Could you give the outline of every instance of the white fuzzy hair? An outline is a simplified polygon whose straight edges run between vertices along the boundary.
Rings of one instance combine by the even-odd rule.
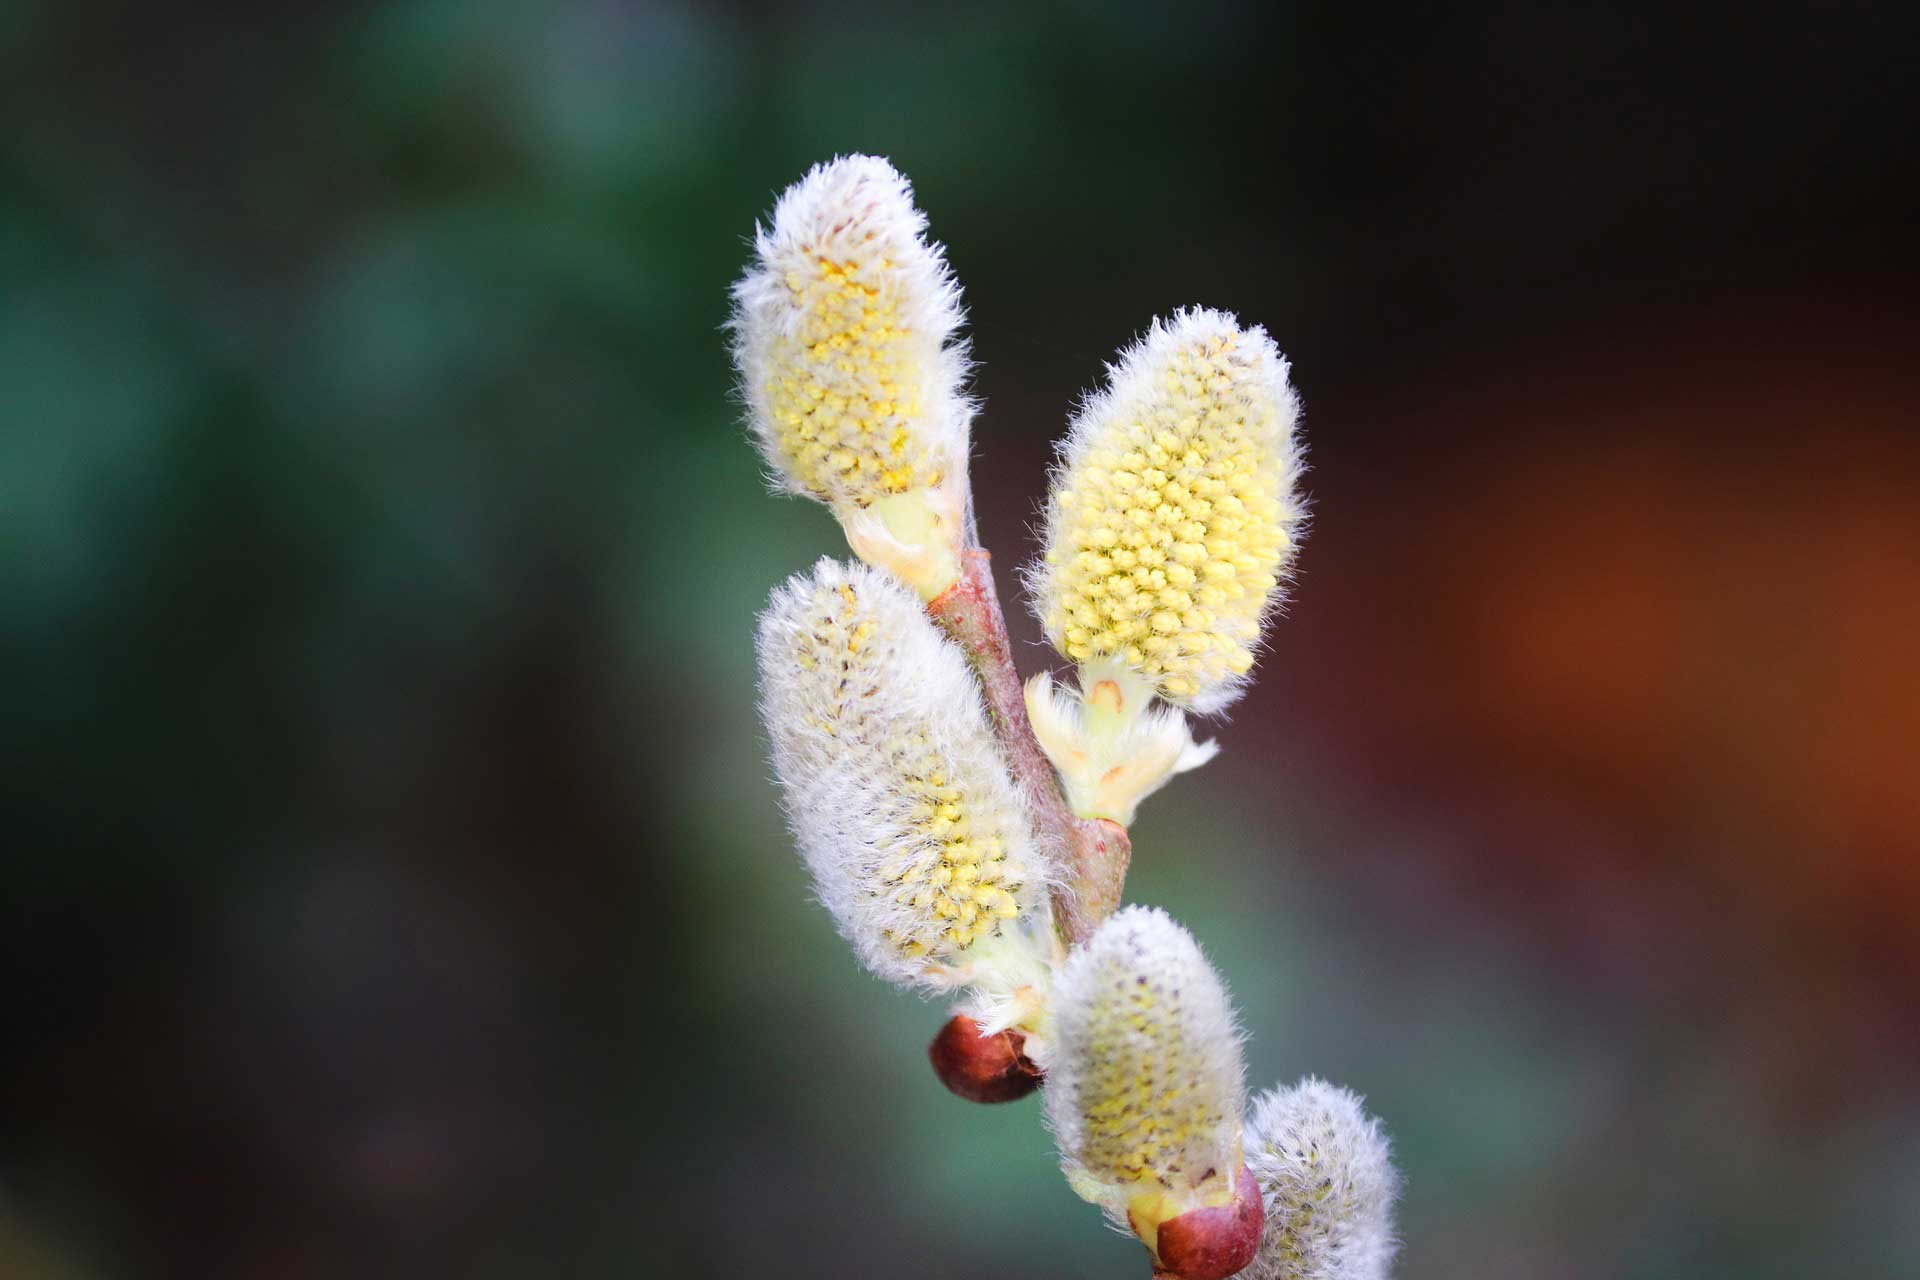
[[[1261,1188],[1265,1212],[1262,1243],[1254,1261],[1242,1274],[1248,1280],[1385,1280],[1397,1248],[1392,1226],[1392,1210],[1400,1183],[1391,1162],[1388,1140],[1378,1121],[1366,1114],[1361,1099],[1349,1091],[1309,1076],[1290,1088],[1275,1088],[1255,1100],[1245,1134],[1245,1162]]]
[[[1128,906],[1107,919],[1058,971],[1053,989],[1054,1033],[1046,1086],[1046,1114],[1070,1182],[1082,1196],[1102,1205],[1119,1226],[1125,1224],[1128,1198],[1160,1189],[1180,1196],[1230,1187],[1238,1164],[1245,1091],[1240,1041],[1225,986],[1189,933],[1158,908]]]
[[[916,487],[932,475],[952,490],[962,489],[973,405],[964,390],[969,372],[960,295],[940,245],[926,241],[926,216],[915,206],[909,182],[884,158],[854,154],[817,165],[780,197],[767,225],[755,227],[755,260],[733,289],[732,346],[753,433],[777,488],[823,500],[841,511],[865,507],[877,494],[868,473],[807,464],[791,447],[803,429],[806,442],[839,440],[876,466],[889,459],[913,470]],[[809,334],[824,299],[841,287],[862,289],[874,323],[848,312],[857,328]],[[819,394],[806,404],[804,429],[789,423],[785,442],[777,397],[785,380]],[[850,269],[826,284],[820,273],[829,267]],[[825,335],[837,344],[830,349],[809,344]]]
[[[1021,794],[1012,782],[990,731],[979,689],[962,652],[936,629],[910,591],[881,570],[823,558],[810,573],[797,574],[775,592],[757,630],[762,709],[788,820],[819,897],[869,970],[890,982],[939,991],[973,984],[980,1000],[972,1009],[991,1031],[1013,1020],[1010,992],[1044,982],[1051,927],[1047,893],[1051,879]],[[941,912],[967,910],[964,920]]]
[[[1152,680],[1160,697],[1199,714],[1219,712],[1241,695],[1267,616],[1281,603],[1306,511],[1295,487],[1304,465],[1296,428],[1301,405],[1289,381],[1290,364],[1261,326],[1242,327],[1231,313],[1196,306],[1153,321],[1147,333],[1107,366],[1107,386],[1085,398],[1060,444],[1045,514],[1044,556],[1026,569],[1026,584],[1037,615],[1054,647],[1077,663],[1114,656]],[[1250,468],[1254,484],[1244,493],[1232,493],[1236,465]],[[1227,528],[1258,506],[1262,514],[1239,531]],[[1130,535],[1147,543],[1129,548]]]

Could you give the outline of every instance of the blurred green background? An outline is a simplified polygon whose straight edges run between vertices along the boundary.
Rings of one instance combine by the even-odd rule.
[[[8,1276],[1143,1276],[1142,1258],[1061,1182],[1034,1103],[970,1108],[940,1091],[922,1054],[943,1013],[864,977],[810,895],[782,828],[752,704],[751,619],[777,580],[842,547],[822,509],[768,496],[738,421],[720,326],[754,221],[811,162],[855,149],[887,154],[909,175],[966,289],[985,408],[974,435],[981,526],[1010,594],[1052,439],[1107,357],[1158,313],[1197,301],[1264,323],[1292,357],[1306,403],[1316,514],[1293,604],[1215,762],[1145,806],[1130,897],[1167,906],[1205,941],[1237,995],[1256,1086],[1317,1072],[1364,1092],[1397,1141],[1405,1277],[1908,1277],[1920,1272],[1920,382],[1912,10],[1564,7],[980,5],[944,8],[425,1],[232,7],[12,3],[0,10],[0,718],[6,1013],[0,1040],[0,1274]],[[1028,672],[1050,657],[1016,617]]]

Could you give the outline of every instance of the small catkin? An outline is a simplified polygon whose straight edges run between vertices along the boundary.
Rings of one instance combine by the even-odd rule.
[[[1028,576],[1040,618],[1055,649],[1079,665],[1116,662],[1150,683],[1160,698],[1197,712],[1217,712],[1236,698],[1252,665],[1264,618],[1280,599],[1305,513],[1294,487],[1302,466],[1295,428],[1299,403],[1288,381],[1289,365],[1261,327],[1242,328],[1230,314],[1196,307],[1154,325],[1109,368],[1109,384],[1077,413],[1062,447],[1046,513],[1045,554]]]
[[[761,705],[791,826],[820,898],[870,970],[891,982],[939,990],[972,983],[999,992],[1030,980],[1050,924],[1046,894],[1049,879],[1022,797],[1010,779],[987,722],[977,685],[962,653],[935,628],[912,593],[881,570],[823,560],[776,591],[758,629]]]
[[[972,403],[965,391],[968,367],[958,289],[939,246],[925,239],[926,221],[905,178],[882,158],[854,154],[818,166],[781,196],[768,224],[756,230],[754,261],[733,288],[733,352],[753,436],[779,487],[829,504],[861,558],[886,566],[929,598],[954,580],[967,515],[966,470]]]
[[[1255,1099],[1245,1133],[1245,1161],[1260,1187],[1266,1214],[1262,1240],[1253,1263],[1241,1274],[1249,1280],[1385,1280],[1396,1251],[1391,1214],[1399,1185],[1384,1132],[1353,1093],[1311,1077],[1290,1088],[1277,1088]]]
[[[1056,977],[1053,998],[1055,1039],[1046,1089],[1047,1114],[1069,1178],[1081,1195],[1102,1205],[1117,1222],[1126,1223],[1130,1205],[1153,1199],[1158,1221],[1210,1198],[1228,1199],[1239,1164],[1244,1086],[1240,1043],[1225,988],[1189,933],[1158,909],[1132,905],[1111,916],[1066,962]]]

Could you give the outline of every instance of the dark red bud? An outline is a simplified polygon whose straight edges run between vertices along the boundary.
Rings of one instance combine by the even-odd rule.
[[[1224,1280],[1245,1268],[1253,1259],[1260,1243],[1265,1214],[1257,1182],[1243,1164],[1237,1173],[1234,1202],[1224,1206],[1191,1210],[1159,1225],[1157,1240],[1158,1264],[1156,1276],[1171,1280]]]
[[[1024,1054],[1025,1034],[1011,1029],[982,1037],[978,1024],[966,1015],[953,1015],[929,1045],[929,1057],[936,1075],[951,1092],[972,1102],[1001,1103],[1025,1097],[1037,1088],[1043,1075]]]

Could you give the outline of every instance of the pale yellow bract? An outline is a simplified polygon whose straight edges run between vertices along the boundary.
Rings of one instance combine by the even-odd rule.
[[[1052,488],[1044,563],[1035,577],[1046,633],[1060,652],[1080,665],[1111,659],[1148,680],[1161,698],[1202,712],[1224,706],[1252,666],[1263,618],[1279,594],[1303,513],[1291,490],[1300,465],[1292,431],[1298,407],[1287,382],[1287,363],[1260,328],[1242,329],[1224,313],[1197,310],[1182,313],[1121,355],[1108,390],[1089,403],[1076,420]]]

